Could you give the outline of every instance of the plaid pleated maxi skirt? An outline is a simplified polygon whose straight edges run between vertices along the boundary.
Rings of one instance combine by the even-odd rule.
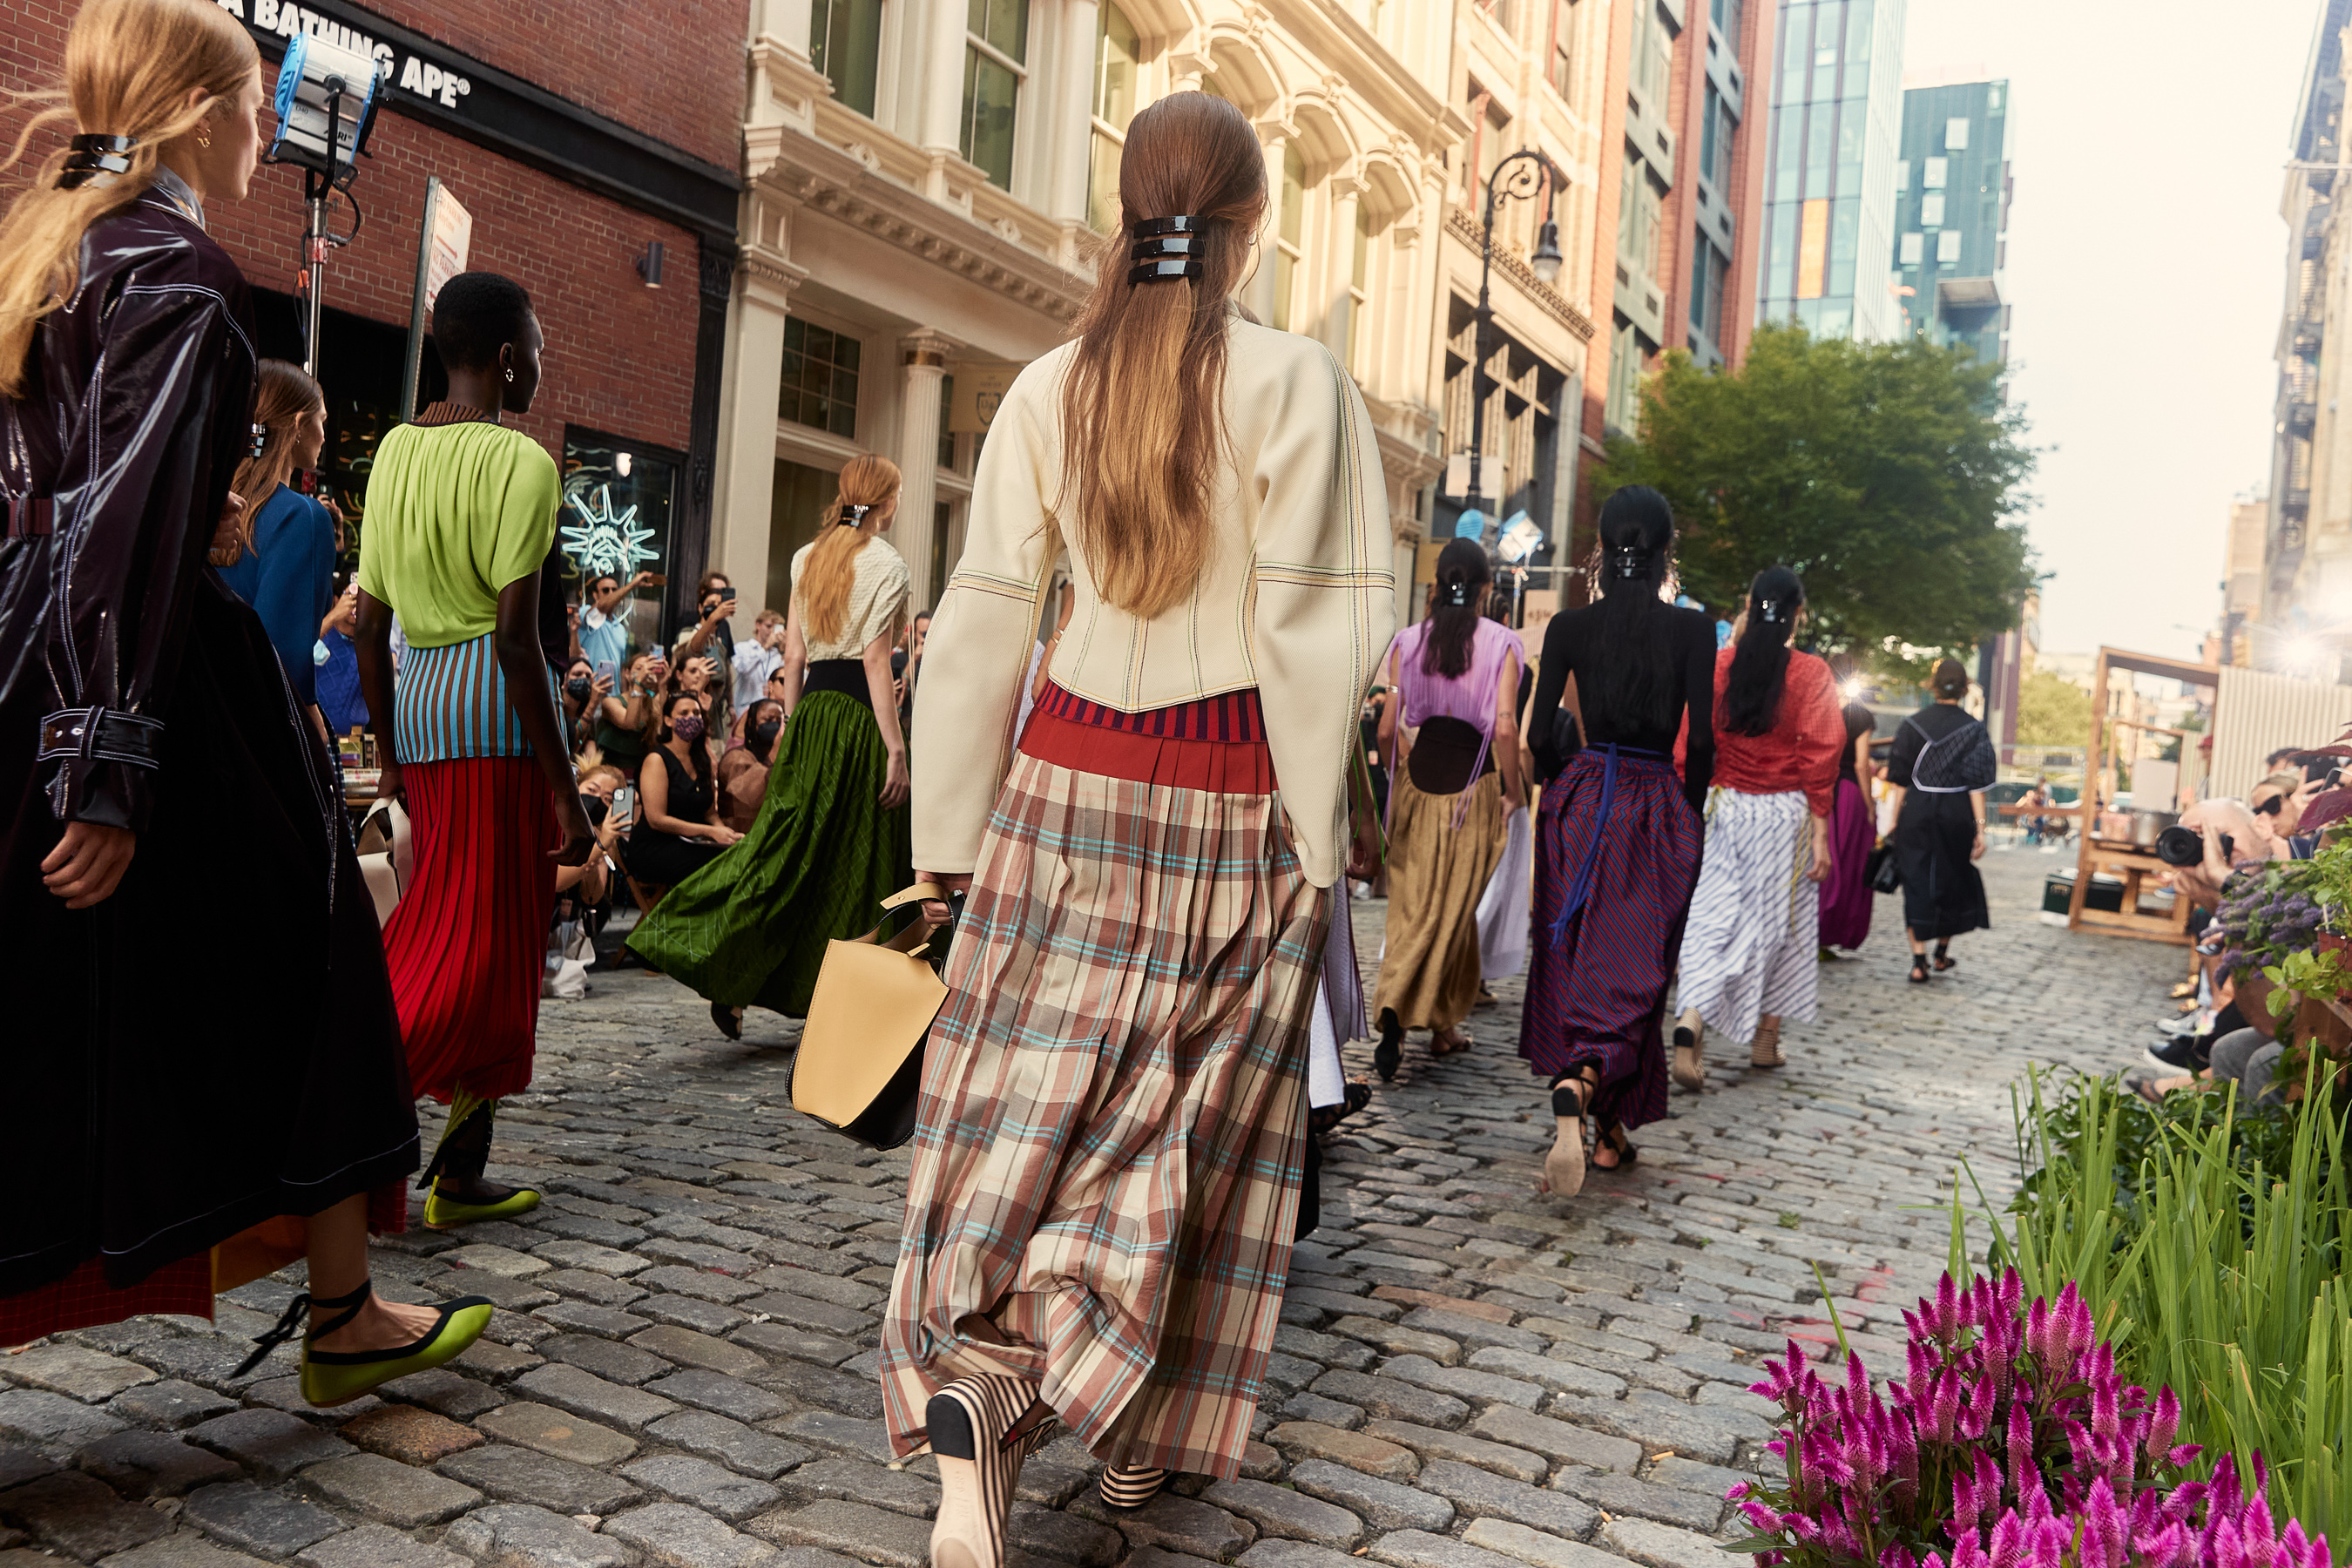
[[[1306,1050],[1329,905],[1292,851],[1276,797],[1153,785],[1062,767],[1024,752],[1017,755],[992,816],[945,977],[950,992],[928,1048],[899,1261],[883,1330],[880,1377],[894,1449],[904,1456],[924,1441],[928,1398],[947,1383],[975,1373],[1011,1373],[1035,1381],[1056,1415],[1106,1463],[1235,1476],[1264,1377],[1290,1261],[1304,1154]],[[986,1318],[1009,1345],[971,1335],[972,1319]]]

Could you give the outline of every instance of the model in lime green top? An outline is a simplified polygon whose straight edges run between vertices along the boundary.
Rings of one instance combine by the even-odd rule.
[[[541,445],[515,429],[478,420],[430,426],[397,426],[381,442],[369,478],[357,581],[362,590],[396,612],[409,644],[435,648],[470,640],[493,630],[499,592],[538,570],[553,543],[562,486],[556,464]]]

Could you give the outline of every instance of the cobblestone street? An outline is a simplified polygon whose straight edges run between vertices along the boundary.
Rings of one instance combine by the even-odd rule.
[[[1099,1509],[1085,1450],[1065,1436],[1024,1469],[1011,1532],[1023,1567],[1347,1568],[1350,1554],[1395,1568],[1723,1568],[1732,1522],[1721,1494],[1758,1457],[1769,1409],[1744,1390],[1788,1334],[1832,1345],[1814,1268],[1875,1372],[1899,1371],[1899,1314],[1946,1265],[1952,1172],[1963,1155],[1998,1202],[2015,1180],[2010,1089],[2031,1060],[2109,1069],[2136,1058],[2184,964],[2180,949],[2070,934],[2036,921],[2042,877],[2072,858],[2016,849],[1985,859],[1997,930],[1958,942],[1958,968],[1923,987],[1906,984],[1897,900],[1881,899],[1865,955],[1824,966],[1821,1022],[1789,1028],[1785,1069],[1748,1071],[1743,1048],[1713,1047],[1705,1096],[1674,1095],[1674,1119],[1641,1131],[1635,1170],[1594,1173],[1574,1201],[1534,1193],[1551,1119],[1513,1045],[1518,987],[1471,1020],[1476,1050],[1439,1063],[1409,1038],[1404,1071],[1329,1141],[1321,1227],[1299,1247],[1244,1479],[1213,1484],[1191,1477],[1134,1517]],[[502,1306],[486,1340],[456,1363],[331,1413],[300,1405],[289,1345],[247,1380],[226,1375],[299,1287],[266,1279],[222,1300],[218,1322],[148,1319],[69,1335],[0,1360],[0,1568],[65,1560],[133,1568],[464,1568],[920,1566],[938,1489],[929,1460],[890,1470],[874,1378],[877,1319],[898,1249],[905,1152],[875,1157],[792,1112],[785,1091],[793,1026],[755,1013],[740,1045],[719,1037],[701,1002],[666,978],[596,973],[589,998],[544,1005],[536,1088],[501,1108],[499,1178],[541,1186],[547,1202],[523,1222],[397,1237],[377,1252],[378,1285],[406,1300],[485,1293]],[[1356,903],[1360,951],[1378,952],[1381,906]],[[1349,1049],[1350,1075],[1370,1073],[1367,1044]]]

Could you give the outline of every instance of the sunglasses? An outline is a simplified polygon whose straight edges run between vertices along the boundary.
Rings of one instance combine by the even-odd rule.
[[[2277,815],[2283,807],[2285,798],[2283,795],[2274,795],[2264,801],[2254,805],[2250,808],[2254,815]]]

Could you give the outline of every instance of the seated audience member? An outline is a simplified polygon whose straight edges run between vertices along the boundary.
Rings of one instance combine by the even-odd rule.
[[[667,887],[677,883],[740,838],[740,833],[719,822],[714,773],[705,735],[702,706],[696,695],[677,690],[664,700],[657,743],[640,768],[638,820],[630,836],[626,860],[639,882]]]
[[[719,762],[720,821],[739,833],[749,831],[766,793],[775,745],[784,721],[781,703],[766,698],[756,698],[744,713],[742,744],[727,750]]]

